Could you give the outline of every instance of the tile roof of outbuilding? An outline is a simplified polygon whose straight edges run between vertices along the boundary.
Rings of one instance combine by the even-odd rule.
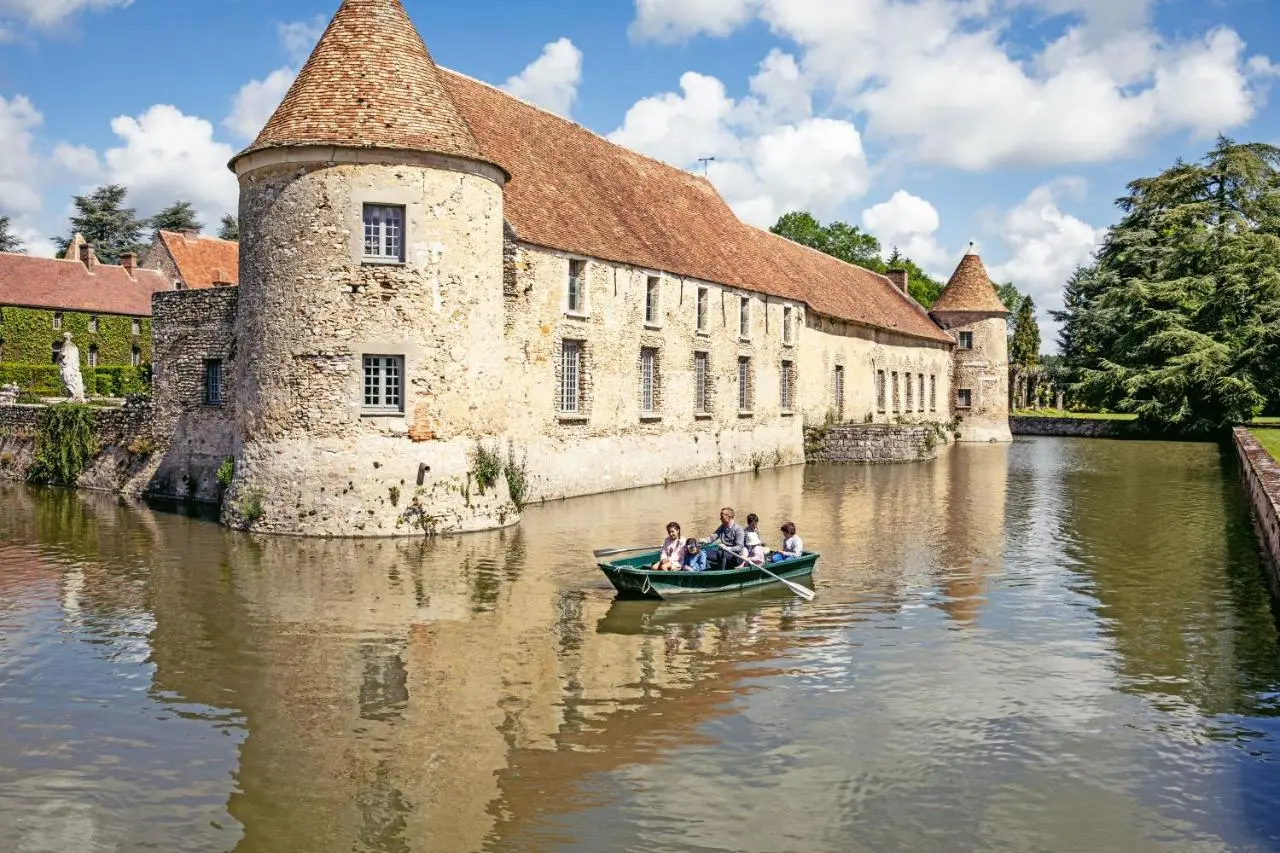
[[[152,270],[135,269],[132,277],[122,266],[95,264],[91,271],[78,260],[55,259],[0,252],[0,305],[105,314],[114,314],[144,317],[151,315],[151,298],[154,293],[174,289],[162,274]]]
[[[239,243],[203,235],[160,231],[157,236],[173,260],[183,284],[190,289],[202,289],[221,284],[237,284],[239,277]]]
[[[477,142],[453,102],[426,47],[399,0],[344,0],[284,99],[252,145],[234,159],[256,150],[285,146],[314,144],[382,148],[431,152],[482,160]]]
[[[934,312],[952,312],[1009,313],[1007,308],[1000,299],[979,256],[972,251],[964,256],[947,285],[931,309]]]
[[[505,187],[504,214],[522,242],[805,302],[822,315],[944,343],[954,343],[919,306],[884,277],[748,225],[739,220],[708,180],[624,148],[572,122],[528,104],[500,90],[447,69],[439,71],[478,143],[483,158],[503,167],[512,177]]]

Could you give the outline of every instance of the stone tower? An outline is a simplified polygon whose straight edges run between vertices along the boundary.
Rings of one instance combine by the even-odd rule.
[[[399,0],[344,0],[286,97],[255,141],[229,164],[240,180],[241,276],[236,324],[235,479],[224,503],[227,523],[268,532],[326,536],[388,536],[489,528],[517,521],[504,475],[477,463],[479,446],[505,454],[507,403],[502,376],[504,358],[502,285],[504,168],[487,160],[453,101],[424,43]]]
[[[934,320],[957,340],[953,361],[953,407],[959,422],[959,442],[1012,442],[1009,424],[1008,311],[1001,301],[980,258],[971,246],[930,312]]]

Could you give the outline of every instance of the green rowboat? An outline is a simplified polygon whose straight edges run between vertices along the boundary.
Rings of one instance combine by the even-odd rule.
[[[658,561],[661,551],[656,551],[610,562],[599,562],[598,566],[618,592],[621,598],[661,600],[691,595],[720,593],[750,589],[779,583],[777,579],[755,567],[745,566],[723,571],[690,572],[678,571],[655,571],[648,568]],[[812,575],[820,554],[807,552],[800,557],[765,565],[768,571],[786,580],[795,581]]]

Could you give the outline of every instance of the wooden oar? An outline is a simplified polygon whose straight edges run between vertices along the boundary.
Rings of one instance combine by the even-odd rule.
[[[642,546],[631,548],[617,548],[597,550],[593,552],[593,556],[598,558],[603,557],[629,553],[636,553],[648,551],[659,551],[662,549],[651,546]]]
[[[743,564],[760,570],[760,571],[780,582],[798,596],[803,598],[807,601],[813,601],[816,596],[815,592],[803,586],[783,578],[760,565],[750,562],[744,557],[733,552],[728,552],[739,559]]]

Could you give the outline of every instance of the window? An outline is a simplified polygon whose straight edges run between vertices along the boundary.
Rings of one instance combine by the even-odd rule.
[[[750,301],[749,297],[740,297],[740,337],[744,339],[749,338],[750,334]]]
[[[60,364],[63,343],[60,341],[52,343],[52,364]]]
[[[899,372],[892,372],[892,411],[896,413],[900,411],[900,395]]]
[[[792,410],[793,382],[793,363],[787,360],[781,361],[780,378],[780,402],[781,408],[784,412]]]
[[[969,331],[962,331],[958,333],[958,347],[962,350],[971,350],[973,347],[973,333]]]
[[[971,389],[958,389],[956,393],[956,407],[966,409],[971,408],[972,402],[972,394]]]
[[[54,312],[52,321],[54,330],[61,330],[63,326],[63,316],[62,312]]]
[[[87,363],[89,368],[96,368],[98,365],[98,349],[96,345],[91,345],[88,350]]]
[[[402,356],[365,355],[363,359],[364,382],[363,411],[367,413],[380,414],[398,414],[403,412],[404,360]]]
[[[404,232],[405,208],[400,206],[365,204],[363,210],[364,236],[364,260],[399,263],[403,263],[405,259]]]
[[[585,261],[579,260],[570,260],[567,297],[567,312],[575,314],[585,314],[584,274],[585,270]]]
[[[206,405],[216,406],[224,404],[223,391],[223,360],[205,360],[204,391],[204,401]]]
[[[131,334],[136,337],[141,335],[141,321],[135,317],[131,323]]]
[[[134,346],[131,352],[131,362],[132,366],[137,367],[141,365],[142,357],[140,347]]]
[[[843,421],[844,414],[845,392],[844,381],[845,379],[843,366],[837,365],[835,368],[835,382],[834,386],[835,406],[836,412],[839,420]]]
[[[710,412],[709,375],[709,357],[707,352],[694,352],[695,399],[695,413],[702,414]]]
[[[793,343],[792,321],[793,317],[793,309],[789,306],[784,306],[783,311],[783,344],[789,344]]]
[[[708,327],[708,314],[709,292],[708,288],[703,287],[699,287],[697,291],[696,304],[696,327],[698,332],[706,332]]]
[[[581,395],[582,341],[565,340],[562,345],[560,401],[560,409],[562,413],[575,414],[580,411]]]
[[[652,348],[642,348],[640,362],[641,384],[641,412],[645,415],[652,415],[657,411],[658,357],[657,350]]]
[[[751,362],[750,357],[740,357],[738,360],[739,410],[743,412],[750,412],[752,407]]]
[[[930,375],[930,384],[929,407],[930,411],[937,411],[937,388],[936,375]]]
[[[884,413],[886,410],[886,372],[883,370],[878,370],[876,374],[876,390],[877,408],[879,412]]]
[[[648,277],[646,285],[645,318],[646,324],[655,325],[659,322],[659,311],[660,279],[657,277]]]
[[[96,316],[91,316],[89,322],[89,332],[93,334],[99,333],[99,318]]]
[[[903,410],[908,413],[914,410],[914,383],[912,374],[907,373],[903,375],[905,396],[905,406]]]

